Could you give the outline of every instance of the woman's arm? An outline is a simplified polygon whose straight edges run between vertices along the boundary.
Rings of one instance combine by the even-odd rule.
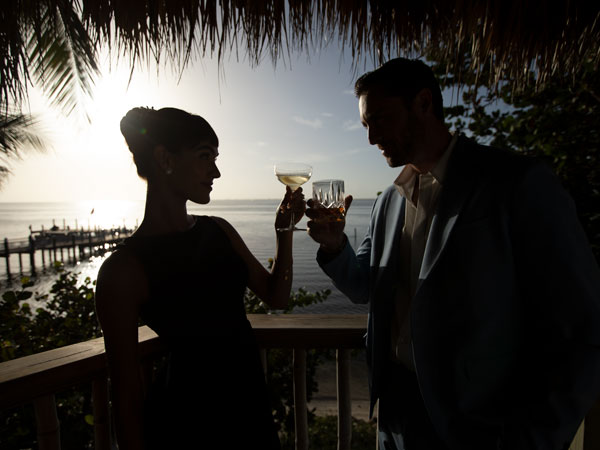
[[[138,351],[138,327],[139,307],[147,294],[147,286],[144,274],[137,260],[125,250],[118,250],[105,261],[99,271],[96,290],[96,310],[102,328],[108,362],[117,437],[120,450],[135,450],[143,448],[143,399],[144,395],[140,371],[140,363]]]
[[[274,261],[270,272],[257,260],[247,247],[235,229],[224,219],[214,217],[228,235],[234,248],[246,263],[249,273],[248,287],[262,300],[274,309],[282,309],[288,306],[293,276],[293,261],[292,257],[293,231],[276,231],[276,249]],[[275,224],[276,228],[289,224],[289,212],[293,210],[296,223],[303,217],[305,207],[301,188],[292,193],[287,187],[287,192],[278,210]]]

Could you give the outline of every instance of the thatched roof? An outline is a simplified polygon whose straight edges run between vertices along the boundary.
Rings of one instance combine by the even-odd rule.
[[[117,33],[114,42],[126,49],[147,54],[158,54],[162,49],[168,57],[184,58],[188,50],[213,51],[220,55],[239,44],[238,50],[247,51],[251,62],[258,63],[266,53],[275,60],[288,49],[305,51],[329,38],[339,38],[342,44],[349,47],[357,62],[362,55],[373,57],[380,62],[402,51],[418,51],[428,43],[443,49],[447,56],[453,56],[467,44],[472,46],[473,67],[492,60],[497,80],[501,77],[524,83],[527,68],[536,67],[540,80],[556,71],[568,74],[575,73],[586,59],[599,60],[598,44],[600,40],[600,9],[594,1],[493,0],[489,1],[455,0],[384,1],[372,0],[226,0],[215,1],[165,0],[160,1],[136,0],[123,1],[85,0],[83,9],[84,19],[97,36],[108,38],[113,30]]]
[[[516,86],[532,82],[530,69],[535,69],[536,82],[542,82],[551,73],[575,76],[584,63],[599,64],[600,10],[593,1],[492,0],[488,1],[458,0],[379,1],[375,0],[52,0],[10,0],[3,5],[0,26],[0,45],[3,57],[2,84],[22,74],[15,48],[21,45],[18,29],[25,15],[30,22],[35,19],[31,11],[45,6],[63,11],[67,5],[77,11],[92,42],[108,43],[121,54],[135,62],[149,58],[166,58],[182,67],[189,58],[212,54],[222,58],[230,51],[246,54],[252,64],[257,64],[269,56],[275,62],[288,52],[309,51],[327,40],[339,40],[343,47],[351,49],[355,64],[365,57],[379,61],[408,52],[419,54],[426,45],[451,58],[458,58],[469,45],[472,52],[471,68],[491,66],[491,79],[483,81],[493,83],[506,78]]]

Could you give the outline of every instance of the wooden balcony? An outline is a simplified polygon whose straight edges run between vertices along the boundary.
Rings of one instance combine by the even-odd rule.
[[[6,362],[0,364],[0,411],[28,403],[34,404],[40,450],[60,450],[60,428],[56,410],[54,394],[81,383],[91,383],[93,387],[95,446],[97,450],[110,449],[109,412],[106,363],[103,339],[99,338]],[[309,447],[306,407],[306,350],[316,348],[336,348],[337,355],[338,450],[350,450],[351,433],[350,350],[356,348],[362,348],[367,319],[366,315],[296,315],[248,315],[261,349],[293,348],[293,372],[296,437],[296,450],[305,450]],[[586,418],[585,447],[583,422],[569,450],[590,450],[596,447],[599,437],[595,427],[589,425],[599,422],[600,409],[597,405]],[[147,327],[140,327],[139,332],[139,342],[143,365],[161,355],[164,350],[155,333]]]
[[[111,449],[110,439],[108,403],[107,370],[103,338],[88,341],[5,362],[0,364],[0,411],[31,402],[34,406],[40,450],[60,450],[60,428],[56,410],[55,393],[82,383],[91,383],[94,409],[95,449]],[[364,347],[363,337],[366,331],[367,315],[298,315],[269,315],[257,314],[248,316],[261,349],[278,348],[293,348],[294,403],[296,423],[296,450],[308,450],[308,437],[306,391],[306,350],[317,348],[337,348],[338,449],[350,449],[351,431],[350,350]],[[155,333],[147,327],[139,327],[140,352],[143,365],[161,355],[164,349]]]

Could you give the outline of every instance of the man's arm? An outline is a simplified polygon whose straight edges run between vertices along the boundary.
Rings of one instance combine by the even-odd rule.
[[[344,233],[345,221],[345,215],[337,222],[327,221],[322,213],[324,209],[313,203],[312,199],[307,202],[308,208],[305,213],[309,219],[308,225],[308,233],[313,240],[321,244],[317,254],[317,261],[325,273],[331,278],[335,285],[355,303],[367,303],[369,299],[369,280],[371,247],[370,226],[361,245],[355,254]],[[345,210],[347,215],[352,200],[352,196],[347,196],[345,200]]]
[[[346,238],[345,243],[341,251],[334,255],[328,254],[321,248],[317,254],[317,261],[322,269],[332,280],[335,286],[355,303],[367,303],[369,300],[369,286],[371,245],[370,226],[366,235],[356,253],[354,251]]]

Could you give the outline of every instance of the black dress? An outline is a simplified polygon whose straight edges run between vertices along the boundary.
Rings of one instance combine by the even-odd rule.
[[[208,448],[235,449],[239,448],[280,449],[273,421],[257,345],[242,302],[248,278],[246,265],[233,248],[227,235],[212,218],[197,215],[195,225],[188,231],[157,236],[135,236],[125,240],[123,247],[130,249],[140,261],[148,278],[150,295],[141,312],[142,320],[159,335],[169,350],[167,363],[149,390],[146,398],[144,424],[147,447],[160,449],[183,448],[197,449]]]

